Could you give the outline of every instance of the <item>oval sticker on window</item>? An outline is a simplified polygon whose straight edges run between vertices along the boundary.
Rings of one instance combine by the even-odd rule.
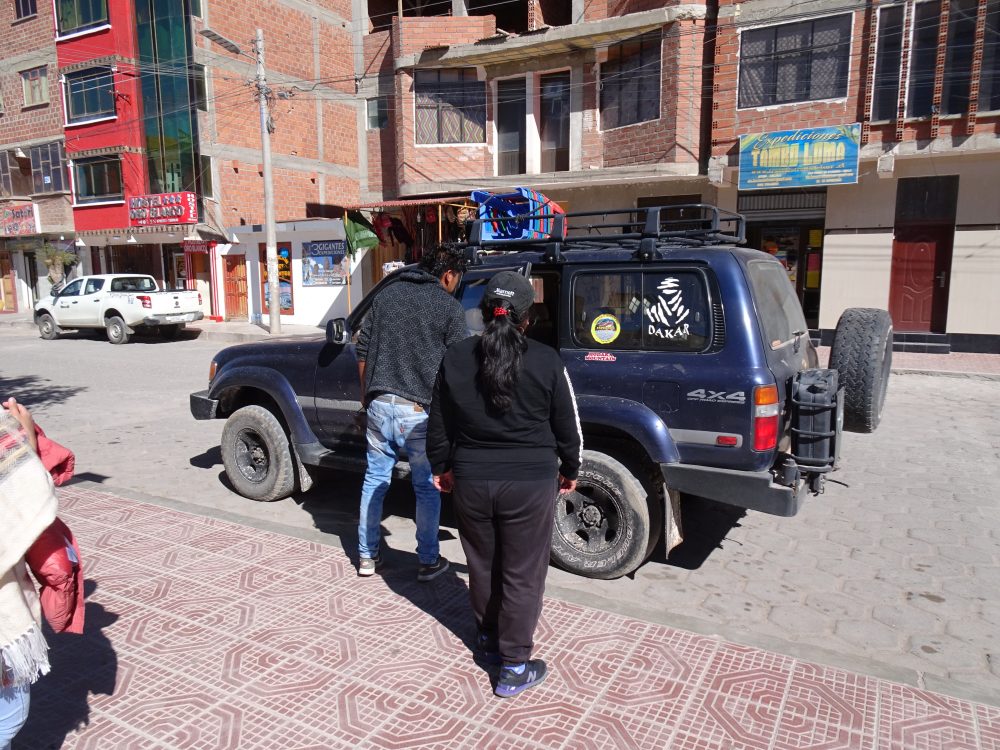
[[[591,336],[596,343],[605,344],[609,344],[615,341],[621,333],[621,327],[619,321],[614,315],[608,314],[599,314],[593,321],[591,328]]]

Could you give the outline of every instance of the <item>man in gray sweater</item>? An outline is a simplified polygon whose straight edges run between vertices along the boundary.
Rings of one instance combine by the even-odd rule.
[[[435,489],[426,450],[427,419],[436,376],[447,346],[468,337],[463,308],[453,295],[460,282],[466,261],[462,249],[441,245],[426,252],[417,268],[398,271],[402,278],[379,292],[364,320],[356,346],[363,403],[367,412],[367,467],[361,495],[359,525],[359,576],[371,576],[382,563],[379,547],[383,501],[390,484],[393,469],[403,450],[409,463],[416,502],[415,515],[419,581],[429,581],[446,571],[450,563],[439,554],[440,493]]]

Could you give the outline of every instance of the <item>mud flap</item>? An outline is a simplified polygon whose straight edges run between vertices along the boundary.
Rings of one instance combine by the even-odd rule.
[[[667,554],[683,541],[683,531],[681,519],[680,500],[680,492],[670,488],[664,483],[663,487],[665,500],[664,507],[664,530],[663,537]]]
[[[313,487],[314,481],[311,475],[305,465],[299,457],[297,450],[293,450],[299,481],[299,491],[304,493],[309,491]]]

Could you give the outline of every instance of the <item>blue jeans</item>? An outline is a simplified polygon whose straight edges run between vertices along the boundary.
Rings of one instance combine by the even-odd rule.
[[[28,715],[30,703],[30,684],[17,685],[0,687],[0,750],[8,750],[14,737],[25,723]]]
[[[414,403],[400,397],[389,395],[372,401],[367,408],[367,467],[361,495],[358,533],[360,556],[372,558],[378,556],[383,503],[391,481],[393,468],[400,457],[400,451],[404,450],[409,463],[416,504],[415,512],[417,553],[421,565],[433,564],[439,556],[439,542],[440,494],[433,486],[431,468],[426,453],[427,412],[422,408],[418,411]]]

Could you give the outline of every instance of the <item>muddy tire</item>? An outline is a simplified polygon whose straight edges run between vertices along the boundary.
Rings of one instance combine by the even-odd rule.
[[[844,390],[844,429],[851,432],[871,433],[878,427],[883,413],[892,360],[892,321],[887,311],[873,308],[851,308],[844,311],[837,325],[830,357],[829,367],[838,371],[839,384]]]
[[[608,455],[585,449],[576,492],[557,496],[550,557],[559,567],[585,577],[604,579],[618,578],[637,569],[652,550],[659,536],[659,529],[652,528],[646,489],[636,476],[620,462]]]
[[[238,493],[250,499],[263,502],[279,500],[291,495],[295,490],[296,467],[288,437],[281,423],[271,411],[259,405],[250,405],[237,410],[227,420],[222,434],[221,447],[222,457],[227,476]]]

